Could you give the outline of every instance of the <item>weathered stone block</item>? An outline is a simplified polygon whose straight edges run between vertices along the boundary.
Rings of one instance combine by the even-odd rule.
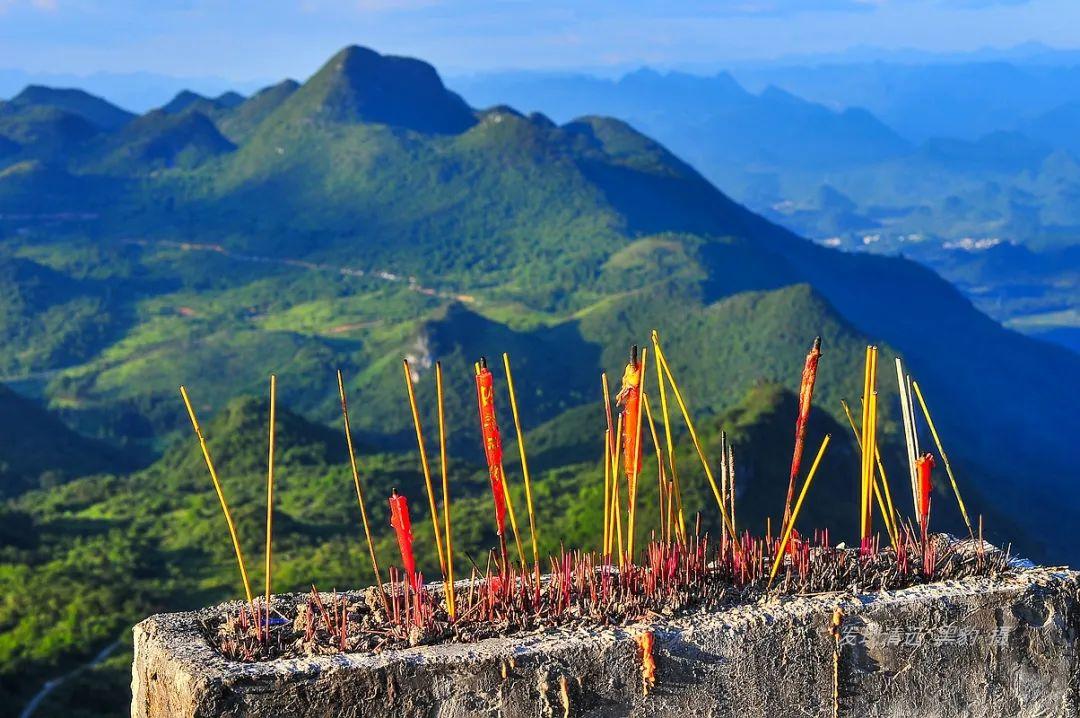
[[[394,650],[375,655],[331,655],[243,664],[222,658],[199,630],[198,619],[223,610],[156,615],[135,626],[132,718],[193,717],[312,717],[339,716],[464,718],[468,716],[616,716],[782,718],[789,716],[977,717],[1080,716],[1080,573],[1035,567],[1006,579],[975,578],[861,596],[835,594],[780,598],[712,613],[698,613],[628,628],[553,630],[533,635]],[[654,632],[658,681],[647,695],[643,694],[641,651],[635,637],[646,629]],[[830,624],[837,607],[843,612],[838,655]]]

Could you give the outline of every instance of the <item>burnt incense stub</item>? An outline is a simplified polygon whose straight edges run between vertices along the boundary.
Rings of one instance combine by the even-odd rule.
[[[444,718],[475,716],[617,716],[778,718],[788,716],[977,717],[1080,716],[1080,573],[1064,569],[1026,568],[1002,577],[979,576],[862,595],[847,593],[775,597],[712,611],[690,610],[684,615],[621,627],[564,626],[529,633],[365,653],[340,653],[252,662],[230,661],[213,643],[205,627],[240,608],[238,603],[193,612],[156,615],[135,626],[132,718],[211,717],[437,716]],[[275,596],[274,607],[300,605],[304,595]]]

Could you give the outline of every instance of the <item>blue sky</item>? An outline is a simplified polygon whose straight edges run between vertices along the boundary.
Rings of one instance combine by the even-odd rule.
[[[737,60],[774,58],[780,55],[837,52],[858,46],[952,52],[1038,41],[1059,48],[1080,48],[1080,0],[681,0],[548,0],[541,2],[515,0],[271,0],[226,2],[203,0],[0,0],[0,67],[38,73],[150,72],[179,76],[212,76],[238,80],[277,79],[288,75],[303,80],[339,47],[356,42],[386,52],[423,57],[448,73],[504,69],[585,69],[622,68],[645,64],[666,67],[718,67]]]

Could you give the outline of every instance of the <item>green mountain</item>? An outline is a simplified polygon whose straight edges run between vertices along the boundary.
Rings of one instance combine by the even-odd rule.
[[[232,109],[245,101],[243,96],[235,92],[227,92],[215,98],[209,98],[184,89],[160,109],[167,114],[176,114],[193,109],[207,114],[222,110]]]
[[[433,67],[421,61],[409,58],[382,56],[367,48],[349,47],[334,56],[288,100],[285,116],[295,120],[305,116],[311,119],[335,122],[369,122],[401,127],[421,132],[456,134],[465,130],[475,123],[472,111],[459,97],[446,90]]]
[[[192,168],[218,155],[232,151],[236,147],[224,137],[206,115],[193,111],[175,115],[162,111],[155,111],[136,119],[109,140],[107,148],[99,166],[106,172],[116,174],[136,174],[174,166]]]
[[[301,86],[293,80],[286,80],[271,86],[264,88],[237,105],[232,106],[230,111],[220,113],[219,125],[223,133],[234,142],[243,142],[252,134],[260,123],[295,91]]]
[[[28,158],[61,161],[85,148],[100,132],[99,128],[83,116],[50,105],[20,105],[9,102],[0,104],[0,133],[9,149],[9,159]],[[11,152],[11,145],[19,146],[20,152]]]
[[[88,439],[75,433],[56,417],[33,402],[0,385],[0,498],[22,493],[29,489],[55,486],[76,477],[108,470],[122,469],[129,465],[119,452],[106,444]]]
[[[134,119],[135,115],[80,89],[62,89],[46,87],[38,85],[30,85],[9,101],[12,107],[50,107],[82,117],[101,129],[107,131],[117,130]]]
[[[109,301],[107,288],[89,278],[77,279],[29,259],[18,257],[2,257],[0,261],[0,329],[6,341],[0,352],[0,371],[13,374],[41,367],[65,365],[86,360],[104,347],[109,339],[113,338],[117,319],[113,313],[116,307]]]

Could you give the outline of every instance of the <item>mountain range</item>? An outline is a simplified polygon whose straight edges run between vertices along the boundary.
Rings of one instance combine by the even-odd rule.
[[[1080,136],[1080,116],[1076,112],[1080,75],[1066,68],[989,63],[956,62],[944,65],[835,64],[813,69],[791,66],[742,67],[710,76],[642,69],[614,80],[575,74],[496,73],[454,78],[451,84],[479,105],[503,102],[548,113],[559,122],[590,113],[614,114],[659,140],[750,209],[805,236],[840,248],[913,257],[961,286],[978,307],[1000,321],[1076,349],[1080,324],[1073,317],[1078,300],[1076,266],[1053,261],[1049,256],[1074,246],[1080,233],[1080,156],[1075,138]],[[1004,242],[1047,255],[1047,273],[1018,293],[1010,274],[988,271],[994,267],[977,256],[982,249]],[[909,117],[933,123],[920,128],[904,120]],[[746,90],[739,80],[761,89]]]
[[[488,541],[471,368],[477,357],[509,353],[555,540],[595,541],[594,501],[603,416],[597,404],[600,371],[618,377],[629,346],[657,328],[709,443],[722,425],[736,430],[748,460],[738,488],[747,520],[762,521],[782,472],[802,362],[814,335],[825,345],[811,435],[833,432],[836,459],[829,496],[843,497],[855,454],[839,401],[858,399],[865,344],[880,344],[887,369],[899,354],[922,385],[972,506],[1028,555],[1073,561],[1070,526],[1080,512],[1071,437],[1078,427],[1072,399],[1080,388],[1080,355],[1003,328],[927,267],[901,257],[845,252],[811,242],[741,206],[673,152],[623,120],[591,114],[559,122],[500,104],[477,110],[445,86],[432,66],[350,46],[301,84],[285,81],[248,97],[188,95],[134,118],[83,93],[36,91],[0,105],[0,269],[10,277],[0,298],[0,368],[9,386],[39,402],[69,430],[118,454],[105,466],[43,482],[38,472],[5,484],[9,525],[26,527],[0,545],[0,583],[16,597],[0,616],[0,691],[23,700],[27,675],[42,678],[92,652],[142,611],[209,601],[234,589],[214,504],[175,387],[184,382],[193,396],[248,537],[257,536],[264,408],[248,396],[264,395],[268,374],[277,372],[282,409],[282,587],[352,580],[364,567],[345,479],[333,369],[342,368],[351,394],[363,466],[377,496],[393,485],[419,497],[414,441],[399,360],[410,358],[426,425],[433,426],[432,361],[445,366],[452,454],[462,503],[462,546],[480,552]],[[793,104],[813,122],[841,124],[863,140],[855,155],[910,152],[909,144],[864,113],[821,113],[782,93],[744,102]],[[883,452],[895,463],[901,457],[895,397],[882,371]],[[846,498],[820,496],[817,521],[845,515]],[[707,508],[703,478],[686,468],[688,494]],[[34,609],[45,602],[58,606],[59,621]]]

